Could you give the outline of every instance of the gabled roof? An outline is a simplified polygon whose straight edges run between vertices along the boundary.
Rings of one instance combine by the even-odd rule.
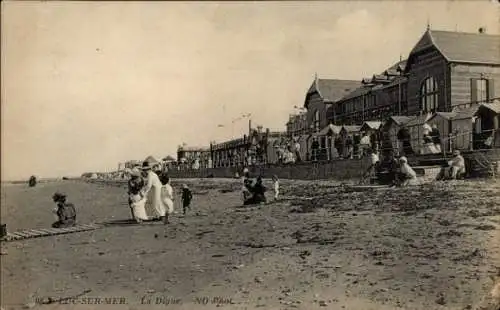
[[[342,125],[341,132],[343,132],[350,133],[359,132],[361,126],[353,125],[344,125],[343,127]]]
[[[404,125],[414,118],[416,117],[414,116],[399,116],[395,115],[397,116],[390,116],[387,120],[383,125],[384,126],[393,122],[394,123],[399,126],[403,126]]]
[[[406,60],[402,60],[396,63],[384,71],[384,74],[389,75],[396,75],[400,72],[404,71],[404,70],[406,66],[407,60],[405,59]]]
[[[150,155],[150,156],[147,157],[144,161],[144,162],[148,162],[150,164],[155,164],[159,163],[154,157]]]
[[[324,136],[329,134],[330,132],[335,135],[340,133],[340,131],[342,127],[331,124],[328,125],[316,134],[318,136]]]
[[[500,35],[495,35],[480,33],[470,33],[432,30],[428,29],[421,38],[410,53],[410,55],[426,49],[433,46],[450,62],[478,63],[481,64],[495,64],[500,65]]]
[[[345,95],[338,101],[343,101],[362,96],[368,94],[372,89],[375,90],[390,87],[407,81],[407,78],[403,76],[397,76],[399,70],[402,72],[406,66],[407,61],[406,59],[397,62],[380,74],[376,74],[371,78],[363,78],[360,84],[357,88],[350,92]],[[373,80],[376,79],[382,83],[375,84]],[[389,71],[393,74],[387,75]]]
[[[420,115],[413,118],[404,125],[406,127],[410,127],[422,125],[427,122],[432,115],[430,114],[422,114],[424,115]]]
[[[467,108],[457,109],[452,112],[455,112],[456,114],[452,119],[452,120],[456,120],[467,119],[474,117],[474,116],[477,111],[479,107],[479,105],[474,105],[472,106]]]
[[[382,124],[382,122],[380,121],[365,121],[361,127],[360,130],[371,129],[378,130]]]
[[[452,120],[456,115],[456,113],[454,112],[435,112],[428,120],[429,122],[432,118],[433,119],[436,117],[441,117],[447,120]]]
[[[348,80],[330,79],[318,79],[320,78],[314,80],[307,93],[309,95],[314,93],[318,93],[323,100],[327,102],[336,102],[349,92],[361,85],[359,81]],[[306,100],[304,105],[307,109],[308,101],[306,95]]]
[[[351,92],[347,94],[340,100],[338,101],[343,101],[357,97],[364,95],[370,92],[370,91],[372,87],[370,86],[362,86],[357,88]]]
[[[494,112],[494,113],[499,114],[500,114],[500,102],[496,102],[492,103],[484,103],[479,105],[478,110],[478,111],[483,109],[487,109]]]
[[[403,125],[410,121],[410,120],[414,118],[415,117],[407,116],[391,116],[390,118],[396,122],[396,124],[401,125]]]

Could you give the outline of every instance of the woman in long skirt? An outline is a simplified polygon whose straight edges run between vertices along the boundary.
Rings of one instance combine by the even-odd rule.
[[[128,182],[129,205],[131,210],[133,220],[134,219],[140,224],[143,220],[147,220],[148,218],[145,208],[146,198],[140,193],[145,184],[144,180],[141,176],[141,172],[136,167],[130,171],[131,178]]]

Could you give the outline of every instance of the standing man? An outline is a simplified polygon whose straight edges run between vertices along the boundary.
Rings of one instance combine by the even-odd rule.
[[[158,175],[154,172],[152,170],[149,162],[145,161],[142,166],[143,175],[146,180],[146,185],[142,191],[142,196],[147,197],[152,188],[153,189],[152,194],[152,205],[158,215],[160,220],[165,220],[166,210],[162,203],[161,194],[162,183],[160,181]]]
[[[316,161],[318,160],[319,144],[317,137],[314,137],[313,140],[311,147],[312,153],[312,161]]]

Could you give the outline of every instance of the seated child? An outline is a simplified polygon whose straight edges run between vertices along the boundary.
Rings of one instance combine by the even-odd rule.
[[[61,228],[74,226],[76,223],[76,211],[74,205],[66,202],[66,195],[61,193],[55,193],[52,198],[57,205],[57,209],[53,209],[59,220],[52,224],[52,228]]]

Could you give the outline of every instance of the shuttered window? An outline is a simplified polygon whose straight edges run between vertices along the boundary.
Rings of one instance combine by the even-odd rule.
[[[480,79],[471,79],[471,103],[478,103],[485,102],[493,98],[494,98],[494,80],[490,80],[482,78]]]

